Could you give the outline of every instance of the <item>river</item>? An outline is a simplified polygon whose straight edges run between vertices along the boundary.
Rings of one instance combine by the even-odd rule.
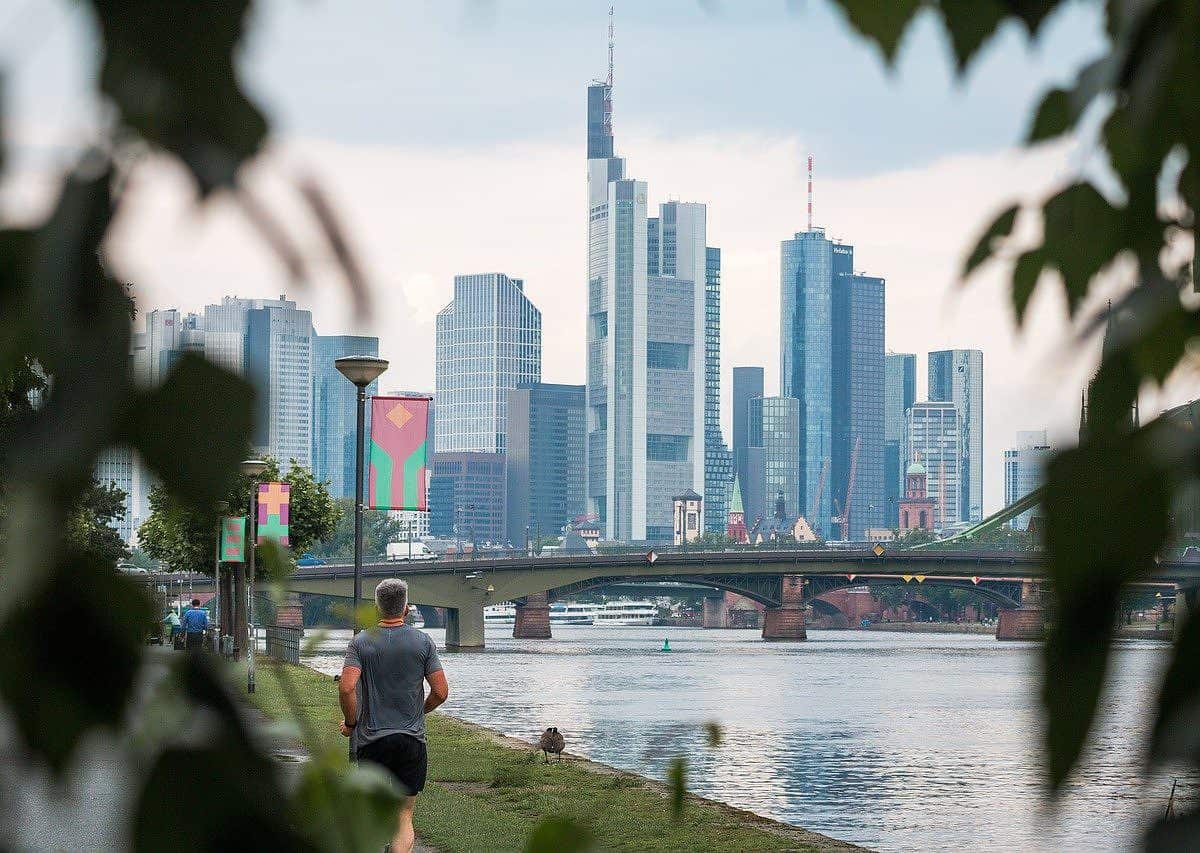
[[[876,850],[1132,850],[1142,825],[1165,805],[1171,777],[1145,778],[1140,766],[1154,689],[1168,656],[1166,643],[1124,641],[1115,649],[1110,689],[1104,698],[1101,725],[1056,814],[1046,813],[1040,781],[1036,646],[978,635],[910,634],[858,631],[810,631],[807,643],[766,643],[754,631],[556,626],[551,641],[513,640],[510,626],[488,626],[486,652],[442,654],[452,691],[445,712],[519,738],[535,739],[546,726],[555,725],[565,734],[569,751],[651,778],[662,779],[673,756],[688,755],[690,791]],[[326,672],[338,672],[349,632],[334,632],[305,663]],[[705,723],[720,722],[726,739],[717,749],[706,744]],[[1194,780],[1180,780],[1186,798],[1198,791]],[[444,631],[428,631],[442,649]],[[661,652],[664,636],[670,639],[671,652]]]

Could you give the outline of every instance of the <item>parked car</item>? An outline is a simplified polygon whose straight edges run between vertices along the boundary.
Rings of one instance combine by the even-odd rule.
[[[296,561],[299,567],[316,566],[325,565],[326,561],[310,553],[306,553]]]
[[[405,541],[388,543],[386,550],[386,560],[390,562],[397,561],[425,561],[436,560],[438,555],[427,547],[424,542],[416,541],[410,542]]]
[[[146,569],[130,563],[120,563],[116,566],[118,571],[125,574],[138,575],[144,575],[148,573]]]

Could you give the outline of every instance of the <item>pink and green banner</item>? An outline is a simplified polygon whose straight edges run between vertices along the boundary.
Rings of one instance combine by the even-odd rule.
[[[245,562],[245,534],[247,518],[245,516],[222,519],[219,560],[222,562],[237,563]]]
[[[430,397],[411,396],[407,397],[372,397],[371,430],[368,454],[368,506],[374,509],[427,511],[426,480],[426,448]]]
[[[257,516],[257,543],[261,544],[268,540],[274,541],[283,546],[289,546],[290,494],[290,485],[286,483],[267,482],[258,484]]]

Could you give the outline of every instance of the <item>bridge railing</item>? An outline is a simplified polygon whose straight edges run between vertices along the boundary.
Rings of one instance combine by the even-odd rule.
[[[300,652],[303,636],[303,629],[294,627],[278,625],[268,625],[265,630],[266,636],[266,654],[280,661],[295,664],[300,664]]]

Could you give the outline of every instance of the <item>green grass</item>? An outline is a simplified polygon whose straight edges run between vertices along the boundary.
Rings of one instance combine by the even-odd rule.
[[[497,743],[487,732],[437,712],[427,719],[429,747],[429,784],[419,799],[414,820],[421,841],[445,851],[519,851],[543,816],[565,816],[589,828],[604,849],[628,851],[691,851],[705,849],[756,851],[796,850],[800,851],[845,850],[847,846],[808,833],[765,828],[763,820],[698,798],[689,798],[680,824],[672,822],[668,795],[662,786],[628,774],[601,772],[570,760],[546,765],[528,751]],[[340,715],[333,679],[303,667],[285,666],[295,688],[299,715],[308,724],[305,745],[312,753],[331,751],[345,761],[347,743],[337,730]],[[264,665],[258,670],[256,702],[270,718],[293,719],[294,715],[285,697],[275,665]]]

